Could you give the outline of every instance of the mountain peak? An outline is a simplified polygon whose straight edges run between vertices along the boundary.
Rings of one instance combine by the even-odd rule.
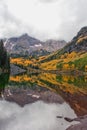
[[[26,33],[23,34],[19,37],[26,38],[31,37]]]
[[[25,33],[21,36],[30,36],[26,33]]]
[[[81,28],[79,32],[78,31],[78,36],[82,35],[85,36],[87,35],[87,26],[86,26],[82,28]]]
[[[77,34],[72,40],[71,42],[68,42],[70,43],[66,46],[66,50],[70,52],[74,51],[79,52],[83,51],[87,51],[87,26],[86,26],[82,28],[81,28],[79,32]]]
[[[82,28],[81,28],[79,32],[77,34],[72,40],[72,41],[77,42],[79,38],[81,38],[87,36],[87,26],[86,26]]]

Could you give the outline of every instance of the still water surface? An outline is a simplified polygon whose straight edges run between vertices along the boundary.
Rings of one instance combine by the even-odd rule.
[[[0,75],[0,126],[0,130],[11,130],[9,129],[16,130],[66,130],[69,126],[79,122],[74,122],[70,123],[63,118],[67,117],[70,118],[74,118],[78,116],[85,115],[87,114],[87,76],[79,76],[65,75],[61,75],[46,73],[41,73],[39,74],[33,74],[31,75],[27,74],[23,74],[14,76],[6,74],[4,74]]]

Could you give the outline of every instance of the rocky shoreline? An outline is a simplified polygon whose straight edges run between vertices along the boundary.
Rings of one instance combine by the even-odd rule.
[[[57,116],[57,118],[60,118],[58,119],[63,118],[65,119],[63,120],[67,120],[66,121],[71,123],[72,122],[76,121],[78,123],[73,125],[72,125],[65,130],[87,130],[87,115],[83,115],[85,116],[80,116],[76,118],[72,119],[67,117]]]
[[[80,116],[80,117],[73,119],[65,118],[65,120],[67,120],[69,122],[75,121],[79,121],[79,123],[74,125],[72,125],[68,128],[65,130],[87,130],[87,115],[83,115],[85,116]]]

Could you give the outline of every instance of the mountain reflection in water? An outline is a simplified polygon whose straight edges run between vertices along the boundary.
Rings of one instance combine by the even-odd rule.
[[[23,74],[14,76],[10,76],[10,80],[9,78],[6,77],[7,80],[5,81],[4,78],[1,78],[2,82],[1,80],[0,89],[1,97],[5,97],[3,98],[8,101],[15,102],[21,106],[25,106],[25,104],[27,104],[35,102],[41,100],[47,103],[55,103],[62,104],[65,102],[67,102],[74,111],[75,112],[77,116],[79,116],[87,114],[87,76],[81,76],[63,75],[59,75],[48,73],[42,73],[35,75],[36,74],[31,75],[27,74]],[[7,84],[8,79],[9,79],[8,85],[5,86],[5,82]]]

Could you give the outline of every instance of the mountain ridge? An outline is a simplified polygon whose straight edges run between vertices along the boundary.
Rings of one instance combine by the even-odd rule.
[[[61,49],[53,53],[52,53],[44,58],[45,59],[40,60],[42,70],[43,69],[48,69],[53,70],[51,69],[57,70],[55,69],[60,70],[65,70],[65,71],[69,70],[69,71],[78,69],[79,70],[83,71],[87,71],[87,27],[84,27],[80,29],[80,30],[74,38],[65,46]]]
[[[66,45],[66,42],[63,40],[58,41],[60,40],[48,40],[45,42],[43,42],[37,39],[30,36],[26,33],[18,37],[13,37],[6,39],[5,37],[4,42],[4,44],[8,52],[10,52],[10,54],[18,54],[22,55],[23,53],[23,55],[27,53],[28,55],[34,51],[41,49],[45,50],[49,52],[52,52],[57,50],[61,48]]]

